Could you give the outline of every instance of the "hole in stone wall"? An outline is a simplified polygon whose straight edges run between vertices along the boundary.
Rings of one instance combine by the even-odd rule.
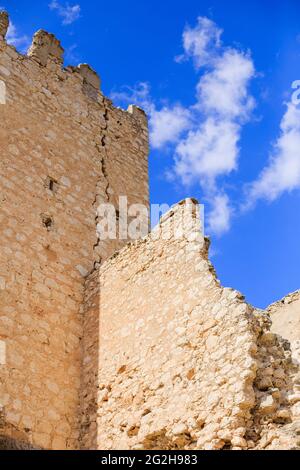
[[[54,221],[52,217],[47,215],[42,215],[42,222],[44,227],[49,231],[51,230],[54,224]]]
[[[193,369],[191,369],[187,374],[186,376],[188,380],[192,380],[195,376],[195,370]]]
[[[128,437],[133,437],[137,436],[140,430],[140,427],[136,426],[132,426],[128,429],[127,433]]]
[[[232,450],[232,444],[229,442],[227,442],[222,449],[222,451],[227,451]]]
[[[46,181],[45,185],[47,189],[54,193],[56,193],[58,189],[58,182],[53,178],[48,176],[46,180]]]
[[[126,365],[122,365],[124,366],[120,367],[117,373],[118,374],[123,374],[126,370],[127,369]]]

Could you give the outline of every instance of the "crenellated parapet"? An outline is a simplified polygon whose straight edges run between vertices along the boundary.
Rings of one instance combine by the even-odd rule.
[[[0,11],[0,44],[3,43],[0,53],[7,47],[15,51],[8,54],[16,58],[31,60],[47,70],[47,76],[51,73],[58,73],[60,79],[66,81],[71,76],[77,76],[81,81],[82,85],[81,89],[82,93],[90,99],[96,102],[102,102],[104,98],[107,103],[113,108],[112,104],[109,99],[105,98],[101,92],[101,79],[96,71],[90,65],[85,63],[74,66],[64,67],[64,50],[59,39],[52,34],[42,29],[36,32],[33,37],[32,42],[28,50],[27,55],[23,55],[18,53],[13,46],[7,44],[5,39],[9,28],[9,14],[5,11]],[[144,111],[136,105],[130,105],[127,110],[121,110],[130,119],[140,124],[147,133],[148,120]],[[6,77],[2,77],[0,72],[0,80]]]
[[[61,45],[60,41],[53,35],[43,30],[38,30],[35,34],[30,48],[28,52],[28,56],[38,61],[42,66],[46,66],[49,60],[51,60],[61,64],[63,63],[63,58],[64,50]]]
[[[72,68],[73,71],[79,73],[79,74],[83,79],[83,91],[86,95],[91,97],[92,99],[96,98],[101,86],[101,80],[98,74],[87,64],[80,64],[80,65],[74,68]]]

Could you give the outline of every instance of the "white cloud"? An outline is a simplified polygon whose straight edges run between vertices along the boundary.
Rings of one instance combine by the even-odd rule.
[[[8,44],[12,45],[21,50],[21,52],[25,52],[28,48],[31,42],[31,41],[27,35],[20,34],[13,22],[10,19],[10,23],[6,38]]]
[[[236,169],[237,163],[239,132],[239,127],[231,121],[221,120],[210,117],[195,130],[190,131],[185,139],[181,140],[176,149],[175,165],[174,169],[176,174],[186,186],[199,182],[207,189],[214,189],[216,177],[227,174]]]
[[[248,200],[246,207],[250,207],[259,199],[263,199],[273,201],[287,191],[291,191],[296,189],[300,189],[300,107],[291,102],[287,104],[287,109],[280,124],[281,134],[275,144],[267,166],[263,170],[257,180],[250,185],[247,192]]]
[[[196,68],[210,64],[215,56],[217,50],[221,45],[221,37],[222,31],[211,19],[204,17],[198,17],[196,28],[186,27],[183,34],[183,39],[184,55],[177,57],[176,60],[179,61],[189,58],[193,58]]]
[[[207,66],[208,70],[200,77],[196,91],[197,102],[193,108],[194,122],[198,122],[176,146],[174,171],[177,177],[181,179],[184,184],[200,183],[211,209],[208,213],[209,229],[212,233],[219,235],[229,229],[232,212],[227,194],[219,193],[217,179],[222,176],[228,175],[238,168],[239,149],[242,127],[250,118],[255,102],[248,90],[251,79],[255,76],[255,70],[250,54],[237,49],[225,47],[221,44],[221,30],[209,19],[198,19],[198,23],[194,29],[188,28],[184,35],[184,43],[185,55],[192,57],[197,67]]]
[[[57,11],[58,15],[62,18],[62,24],[65,25],[69,25],[73,23],[80,18],[81,8],[79,4],[71,5],[69,3],[63,4],[65,5],[61,4],[56,0],[52,0],[52,1],[49,5],[50,10],[52,10]]]
[[[184,49],[199,65],[204,63],[209,64],[209,70],[201,76],[196,89],[196,103],[193,108],[194,122],[198,122],[197,128],[192,128],[176,147],[175,168],[176,175],[182,179],[183,183],[200,182],[204,187],[209,182],[209,189],[214,187],[216,178],[226,175],[238,168],[239,148],[238,144],[241,134],[242,126],[250,117],[255,104],[254,100],[250,95],[248,89],[250,81],[255,76],[255,69],[251,58],[248,54],[232,48],[226,48],[221,45],[220,36],[222,31],[210,20],[206,18],[198,18],[198,23],[194,29],[188,28],[184,35]]]
[[[212,71],[204,75],[199,82],[197,87],[198,105],[201,110],[207,113],[215,113],[219,115],[223,118],[234,119],[247,119],[254,106],[254,101],[248,92],[248,87],[250,79],[254,77],[255,72],[253,63],[251,59],[248,55],[233,49],[228,49],[214,61],[214,66]]]
[[[213,219],[220,222],[209,223],[211,230],[219,234],[222,230],[226,231],[230,224],[230,217],[232,213],[229,209],[229,202],[218,179],[238,169],[239,145],[243,125],[250,119],[255,102],[249,92],[249,85],[255,74],[255,68],[249,53],[230,47],[225,47],[221,41],[222,30],[209,18],[199,17],[195,28],[187,27],[183,34],[184,55],[175,60],[180,61],[187,58],[192,59],[198,71],[204,67],[204,71],[200,77],[195,91],[196,101],[194,105],[186,108],[179,104],[159,108],[151,98],[149,85],[143,83],[134,89],[127,89],[125,93],[114,94],[113,98],[130,100],[144,108],[149,115],[151,142],[154,148],[161,148],[166,144],[172,144],[174,149],[174,165],[166,173],[170,180],[179,180],[185,185],[199,184],[202,189],[205,197],[211,203]],[[224,210],[223,221],[221,215]]]
[[[211,201],[212,208],[208,216],[208,229],[210,232],[220,236],[221,235],[229,231],[230,227],[230,223],[232,215],[233,210],[230,206],[229,197],[225,194],[216,194]]]
[[[191,116],[189,110],[184,108],[180,105],[176,105],[173,107],[164,107],[159,110],[153,109],[150,115],[150,126],[151,132],[150,136],[153,147],[158,149],[163,147],[166,143],[173,143],[177,141],[185,130],[189,128]]]

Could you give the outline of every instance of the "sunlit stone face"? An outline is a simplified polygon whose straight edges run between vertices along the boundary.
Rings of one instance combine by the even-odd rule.
[[[0,104],[6,104],[6,85],[4,81],[0,80]]]

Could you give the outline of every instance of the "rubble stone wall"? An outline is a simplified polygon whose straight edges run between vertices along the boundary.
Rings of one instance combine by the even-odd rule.
[[[221,286],[208,259],[208,242],[201,233],[196,204],[191,200],[187,200],[175,207],[165,216],[156,230],[146,238],[124,248],[101,266],[99,271],[89,278],[85,315],[87,327],[84,336],[86,347],[85,364],[98,366],[97,394],[87,394],[83,409],[86,422],[94,422],[92,435],[86,426],[85,442],[94,449],[247,449],[275,447],[289,448],[296,446],[292,432],[283,432],[293,419],[289,398],[293,393],[293,378],[295,371],[291,363],[289,347],[270,331],[270,321],[266,313],[254,310],[238,292]],[[183,224],[185,228],[184,236],[177,236]],[[170,224],[175,228],[168,237]],[[186,213],[187,206],[195,209]],[[99,332],[97,338],[90,331]]]

